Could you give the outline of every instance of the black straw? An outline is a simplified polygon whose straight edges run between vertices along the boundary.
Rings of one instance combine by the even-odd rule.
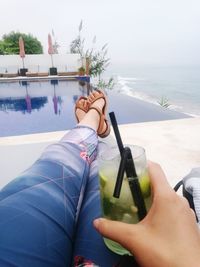
[[[139,220],[141,220],[145,217],[147,213],[145,204],[143,196],[141,190],[138,178],[136,172],[135,167],[130,148],[128,148],[129,150],[129,152],[126,167],[126,173],[130,188],[135,204],[138,209],[138,216]]]
[[[122,153],[122,155],[118,171],[118,173],[117,177],[114,191],[113,196],[113,197],[118,198],[119,198],[121,190],[124,174],[126,166],[126,164],[129,154],[129,149],[126,148],[128,147],[125,147]]]
[[[111,124],[112,124],[116,139],[118,146],[121,156],[122,156],[123,150],[124,148],[122,140],[120,134],[116,118],[114,112],[110,112],[109,115],[110,116]]]

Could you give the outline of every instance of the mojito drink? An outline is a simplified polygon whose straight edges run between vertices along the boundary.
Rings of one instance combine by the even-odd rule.
[[[115,167],[111,165],[118,163],[114,161],[120,161],[120,158],[112,160],[112,162],[108,161],[103,164],[100,164],[99,176],[100,186],[100,190],[101,202],[103,217],[108,219],[125,222],[126,223],[134,224],[139,221],[138,216],[138,209],[134,202],[129,183],[130,178],[125,176],[124,177],[119,198],[113,197],[113,194],[115,186],[118,168],[119,164]],[[147,211],[148,211],[151,205],[151,190],[149,178],[147,169],[146,162],[141,166],[141,159],[136,159],[135,162],[138,177],[141,190],[144,200]],[[123,255],[131,255],[130,252],[117,243],[111,240],[104,238],[105,243],[109,249],[118,254]]]

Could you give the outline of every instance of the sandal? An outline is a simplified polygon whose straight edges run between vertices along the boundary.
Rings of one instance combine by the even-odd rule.
[[[85,112],[86,113],[88,112],[89,108],[87,100],[87,98],[82,96],[76,101],[75,110],[75,114],[78,124],[80,121],[77,115],[76,114],[77,109],[79,109]],[[87,103],[86,107],[83,103],[84,102],[79,100],[85,100]]]
[[[106,118],[106,117],[107,100],[105,95],[102,91],[98,90],[95,90],[94,92],[89,95],[88,100],[89,106],[89,110],[92,109],[96,110],[98,113],[100,117],[99,126],[97,130],[97,133],[99,137],[104,138],[108,136],[110,132],[110,126],[109,122]],[[102,110],[99,108],[94,106],[90,106],[97,100],[101,98],[103,98],[105,102],[104,106],[102,109]],[[104,127],[104,122],[107,125],[105,126]],[[95,92],[98,92],[98,94],[95,94]]]

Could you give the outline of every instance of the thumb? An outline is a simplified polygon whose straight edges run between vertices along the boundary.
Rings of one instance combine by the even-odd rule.
[[[140,231],[139,230],[139,225],[134,225],[128,224],[121,222],[108,220],[103,218],[98,219],[94,220],[93,224],[97,231],[105,237],[113,240],[119,243],[130,251],[132,252],[137,245],[138,236]]]

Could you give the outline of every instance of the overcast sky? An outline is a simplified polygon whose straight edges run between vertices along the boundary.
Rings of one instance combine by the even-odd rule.
[[[0,39],[3,34],[12,31],[18,31],[26,33],[30,33],[37,37],[42,43],[45,53],[47,53],[47,35],[53,29],[58,42],[61,46],[60,53],[69,52],[69,43],[78,35],[78,27],[82,18],[83,22],[83,34],[87,41],[87,46],[92,46],[92,39],[96,34],[96,48],[101,47],[107,42],[109,46],[109,55],[113,63],[120,64],[126,64],[130,63],[135,64],[150,64],[154,63],[163,64],[200,64],[200,0],[94,0],[8,0],[2,1],[0,7]]]

